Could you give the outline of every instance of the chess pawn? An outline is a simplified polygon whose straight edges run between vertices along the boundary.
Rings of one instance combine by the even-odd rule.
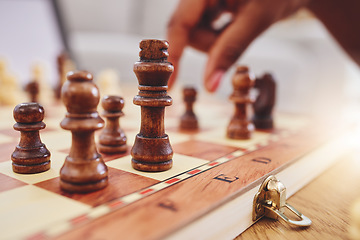
[[[14,106],[20,102],[26,101],[26,98],[23,96],[22,91],[18,83],[16,76],[12,74],[8,73],[7,69],[6,62],[4,59],[0,59],[0,105],[2,104],[7,105]]]
[[[64,68],[65,62],[67,58],[68,60],[68,54],[65,52],[63,52],[57,56],[57,61],[58,77],[57,84],[55,88],[55,97],[58,99],[62,98],[61,97],[61,90],[62,86],[65,81],[64,79],[66,78]]]
[[[30,97],[30,101],[33,102],[38,102],[39,91],[40,91],[39,87],[39,83],[35,80],[30,82],[26,85],[25,89],[26,93],[27,91]]]
[[[107,69],[100,71],[97,77],[97,81],[96,83],[99,88],[100,92],[102,96],[109,95],[121,95],[122,91],[120,87],[120,77],[117,71],[116,71],[112,69]]]
[[[62,88],[61,94],[63,102],[67,109],[66,117],[62,121],[60,125],[63,129],[72,131],[72,143],[69,155],[66,158],[63,166],[60,171],[60,186],[63,190],[71,192],[89,192],[101,189],[107,186],[108,182],[108,170],[101,156],[97,151],[94,138],[94,132],[104,126],[104,122],[100,117],[97,111],[97,107],[100,98],[98,89],[93,82],[93,78],[91,74],[85,71],[69,72],[67,76],[68,81],[65,82]]]
[[[43,122],[44,116],[44,108],[37,103],[23,103],[15,106],[13,113],[14,118],[17,123],[14,125],[14,129],[21,132],[20,141],[15,150],[11,155],[13,171],[17,173],[26,174],[40,173],[50,169],[50,153],[46,147],[41,141],[39,133],[39,130],[44,129],[47,125]]]
[[[61,92],[62,86],[66,80],[66,75],[69,71],[73,71],[75,69],[75,65],[66,51],[65,51],[58,55],[57,60],[58,77],[57,84],[54,90],[55,90],[55,97],[58,99],[62,98],[61,97]]]
[[[119,120],[120,117],[124,116],[122,110],[124,106],[124,98],[117,96],[105,96],[102,101],[102,106],[104,110],[102,116],[107,119],[105,128],[104,128],[99,137],[99,151],[103,153],[119,153],[126,152],[127,148],[126,141],[127,139],[123,131],[120,127]]]
[[[167,86],[168,80],[174,69],[173,65],[167,61],[168,53],[168,42],[159,40],[143,40],[140,44],[140,61],[134,64],[134,70],[139,82],[139,91],[138,95],[134,97],[133,101],[135,105],[141,106],[141,126],[139,134],[136,135],[135,141],[131,151],[133,168],[141,171],[156,172],[168,170],[172,167],[172,159],[173,153],[168,136],[165,132],[164,123],[164,116],[165,106],[170,106],[172,103],[172,98],[167,95]]]
[[[272,129],[274,124],[273,123],[272,111],[275,104],[275,98],[276,84],[271,74],[267,73],[260,78],[256,78],[254,88],[258,90],[258,95],[253,105],[254,115],[252,119],[256,129]]]
[[[247,109],[247,105],[253,102],[249,95],[249,90],[253,87],[254,83],[254,78],[253,74],[249,72],[248,68],[245,66],[240,66],[236,68],[236,72],[232,80],[234,90],[232,94],[229,99],[235,103],[235,112],[228,126],[227,131],[227,137],[233,139],[251,139],[251,134],[254,130],[254,126],[248,119]]]
[[[31,93],[31,91],[36,92],[36,93],[32,95],[30,94],[31,97],[34,97],[35,102],[39,102],[42,103],[46,102],[49,103],[49,101],[53,100],[54,96],[52,91],[46,79],[46,74],[45,67],[43,64],[39,63],[34,63],[31,68],[32,76],[32,82],[28,84],[33,84],[32,88],[36,88],[34,90],[30,90]]]
[[[180,121],[180,129],[187,130],[194,130],[198,129],[198,121],[196,116],[193,110],[193,106],[196,99],[197,92],[195,88],[193,87],[185,87],[183,90],[183,98],[186,106],[186,110],[185,113],[181,116]]]

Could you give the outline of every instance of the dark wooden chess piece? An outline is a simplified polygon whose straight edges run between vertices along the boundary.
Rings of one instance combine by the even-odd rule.
[[[21,136],[20,141],[15,150],[11,155],[13,171],[17,173],[27,174],[40,173],[49,170],[51,165],[50,160],[51,153],[41,141],[39,133],[39,130],[44,129],[47,125],[43,122],[44,116],[44,108],[37,103],[31,102],[33,103],[23,103],[16,106],[13,112],[14,118],[17,123],[14,125],[14,129],[21,132]]]
[[[233,139],[247,139],[251,138],[251,134],[254,130],[254,125],[248,120],[247,113],[247,105],[253,102],[249,95],[250,90],[254,84],[254,78],[253,74],[249,72],[248,68],[245,66],[239,66],[236,70],[232,82],[234,90],[229,99],[235,103],[235,112],[228,126],[227,131],[227,137]]]
[[[63,129],[72,131],[72,143],[69,155],[66,158],[63,166],[60,171],[60,187],[64,190],[71,192],[78,192],[80,193],[93,191],[101,189],[107,186],[108,182],[108,170],[101,156],[97,151],[94,138],[94,132],[104,126],[104,122],[100,117],[97,111],[97,107],[100,97],[98,89],[92,80],[93,78],[91,74],[85,71],[69,72],[67,76],[68,81],[64,83],[61,93],[63,102],[67,109],[66,115],[60,124]]]
[[[134,70],[139,82],[139,94],[133,98],[134,104],[141,106],[141,128],[135,139],[133,147],[131,151],[133,168],[142,171],[155,172],[169,170],[172,166],[172,161],[173,151],[167,134],[165,134],[164,121],[164,114],[165,106],[170,106],[172,103],[172,98],[167,95],[167,82],[174,69],[173,65],[167,61],[168,53],[168,42],[159,40],[143,40],[140,44],[140,61],[134,64]]]
[[[102,100],[102,105],[104,109],[102,116],[106,118],[106,125],[99,137],[99,151],[103,153],[119,153],[126,152],[127,148],[126,141],[127,139],[124,132],[120,127],[119,120],[120,117],[124,116],[122,110],[124,106],[124,98],[117,96],[105,96]]]
[[[272,75],[266,72],[261,78],[257,78],[255,82],[254,88],[258,89],[258,95],[254,103],[253,102],[253,107],[254,115],[252,119],[254,124],[257,129],[271,129],[274,127],[272,113],[275,102],[276,84]]]
[[[39,85],[39,83],[35,80],[33,80],[26,85],[25,90],[29,95],[30,97],[30,101],[33,102],[38,102],[38,98],[40,90]]]
[[[193,110],[193,106],[196,99],[197,92],[195,88],[193,87],[185,87],[183,90],[183,98],[185,103],[186,109],[185,113],[181,116],[180,121],[180,129],[185,130],[197,130],[198,128],[198,120]]]
[[[58,76],[57,83],[54,90],[55,92],[55,96],[58,101],[61,97],[61,92],[62,86],[64,83],[65,74],[66,74],[65,70],[65,66],[66,62],[69,58],[69,56],[67,52],[63,51],[62,53],[57,56],[57,64]]]

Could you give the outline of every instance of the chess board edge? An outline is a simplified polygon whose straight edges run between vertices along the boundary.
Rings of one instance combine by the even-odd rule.
[[[308,147],[310,147],[306,153],[279,167],[267,173],[245,187],[239,189],[220,201],[213,205],[211,210],[202,211],[189,221],[183,221],[179,220],[178,223],[168,229],[160,228],[154,231],[150,230],[145,231],[148,235],[142,235],[142,237],[146,236],[150,239],[200,239],[216,239],[221,236],[221,238],[232,238],[236,236],[254,223],[251,218],[252,206],[252,200],[258,188],[262,182],[267,176],[275,174],[285,185],[288,189],[288,197],[304,186],[334,163],[339,157],[351,147],[348,140],[352,138],[352,134],[347,132],[338,137],[329,140],[325,135],[320,138],[328,141],[321,141],[313,146],[308,143]],[[101,225],[105,222],[109,222],[111,218],[119,218],[119,216],[128,214],[128,211],[122,208],[113,212],[112,216],[107,215],[94,220],[92,224],[80,226],[65,234],[60,236],[59,239],[74,239],[86,236],[84,235],[95,237],[108,232],[110,238],[115,235],[108,230],[119,232],[119,228]],[[140,206],[146,207],[150,211],[149,205],[157,197],[168,196],[170,190],[165,188],[147,197],[133,203],[129,205],[133,211],[141,211]],[[142,233],[141,228],[138,224],[139,233],[134,235],[129,234],[137,239],[140,238]],[[196,173],[194,177],[211,172],[208,168],[206,171]],[[213,165],[211,169],[215,171],[217,167],[226,166],[226,164]],[[184,184],[185,181],[179,181],[176,185]],[[250,151],[248,158],[253,158]],[[233,163],[241,161],[235,159]],[[100,229],[95,229],[95,226],[99,226]],[[171,221],[177,222],[176,218]],[[209,164],[216,162],[212,160]]]
[[[294,194],[313,180],[338,161],[343,155],[354,147],[347,141],[355,137],[353,133],[347,133],[339,138],[328,142],[319,148],[307,154],[293,162],[289,167],[276,170],[257,180],[252,186],[250,190],[236,194],[229,200],[221,204],[215,209],[177,231],[164,238],[170,240],[193,239],[209,239],[213,240],[220,239],[233,239],[255,223],[252,218],[253,204],[253,199],[263,181],[270,175],[274,175],[283,182],[287,189],[287,198],[289,198]]]

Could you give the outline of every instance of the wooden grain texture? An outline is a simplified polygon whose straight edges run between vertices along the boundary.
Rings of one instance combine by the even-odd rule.
[[[167,52],[168,42],[154,39],[140,41],[140,60],[134,64],[134,71],[138,79],[139,85],[138,87],[139,91],[133,100],[133,104],[141,106],[141,127],[140,132],[136,135],[134,144],[131,151],[132,159],[132,167],[137,170],[148,172],[159,172],[168,170],[172,167],[173,163],[172,159],[173,153],[168,135],[165,132],[164,121],[165,107],[172,105],[172,98],[167,95],[168,80],[174,69],[172,64],[167,61]]]
[[[41,141],[39,131],[45,128],[46,124],[43,122],[44,116],[44,108],[37,103],[31,102],[33,103],[23,103],[16,106],[13,113],[16,124],[14,124],[14,129],[21,132],[20,140],[11,156],[13,171],[22,174],[31,174],[40,173],[49,170],[51,165],[50,160],[51,153]]]
[[[64,191],[59,188],[60,177],[54,178],[35,184],[37,186],[55,193],[60,194],[66,197],[77,200],[83,203],[93,206],[97,206],[126,195],[131,193],[135,189],[139,189],[147,187],[154,184],[158,182],[156,180],[148,178],[138,176],[138,175],[116,169],[109,167],[109,176],[109,186],[105,188],[98,191],[92,192],[87,194],[75,193],[71,193]]]
[[[60,239],[101,239],[104,235],[108,239],[115,239],[120,233],[127,239],[158,239],[163,237],[196,220],[211,210],[219,206],[236,195],[238,196],[261,183],[264,178],[270,173],[275,174],[281,169],[292,162],[288,159],[295,161],[302,156],[306,152],[310,151],[321,143],[323,139],[329,136],[319,135],[324,129],[319,129],[313,133],[303,132],[295,137],[287,138],[263,148],[245,155],[238,157],[233,160],[188,179],[129,205],[101,218],[95,220],[86,225],[80,226],[79,228],[60,237]],[[265,156],[272,160],[270,164],[266,164],[253,160]]]
[[[66,158],[63,166],[60,171],[60,187],[64,190],[70,192],[79,192],[84,193],[98,190],[107,186],[108,182],[108,170],[101,155],[97,152],[94,135],[96,130],[100,129],[104,126],[104,122],[99,115],[97,111],[97,106],[99,102],[100,98],[99,90],[93,82],[93,77],[89,72],[83,71],[70,72],[66,75],[68,80],[64,83],[61,94],[63,103],[66,107],[67,111],[65,118],[61,121],[60,125],[63,129],[71,131],[72,137],[71,148],[69,154]]]
[[[0,183],[1,181],[0,188],[0,192],[2,192],[15,188],[15,187],[24,186],[27,184],[25,183],[20,181],[12,178],[3,174],[0,174]]]
[[[350,217],[349,212],[350,206],[360,195],[359,188],[360,190],[360,159],[354,154],[349,154],[344,156],[337,163],[307,186],[288,199],[288,202],[312,220],[312,225],[307,228],[297,228],[292,227],[283,221],[278,221],[264,218],[248,229],[236,238],[236,240],[263,239],[349,239],[348,230],[350,222]]]
[[[204,142],[197,140],[190,140],[188,141],[172,145],[175,152],[182,154],[184,154],[202,159],[210,160],[211,161],[231,153],[239,149],[235,147],[216,144],[205,142]]]

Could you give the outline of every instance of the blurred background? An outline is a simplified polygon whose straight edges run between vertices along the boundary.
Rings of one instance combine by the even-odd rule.
[[[2,32],[0,40],[0,57],[6,60],[9,70],[15,74],[20,84],[25,85],[31,77],[31,67],[34,62],[41,62],[45,67],[45,80],[54,88],[58,77],[56,58],[67,47],[79,70],[86,69],[96,76],[105,69],[113,69],[118,73],[121,84],[133,83],[137,84],[136,78],[132,70],[133,63],[138,60],[139,42],[145,38],[157,38],[164,39],[166,35],[166,27],[170,17],[177,4],[178,0],[91,0],[59,0],[0,0],[0,28]],[[277,81],[277,109],[281,111],[305,113],[334,112],[338,110],[350,112],[358,112],[360,97],[360,78],[359,69],[339,47],[319,21],[303,10],[295,15],[274,25],[252,43],[237,63],[247,65],[259,76],[266,72],[272,73]],[[203,90],[202,77],[207,55],[188,48],[181,62],[181,67],[176,87],[179,88],[184,85],[195,84],[199,90]],[[215,96],[226,99],[232,90],[230,80],[234,70],[230,69]]]

